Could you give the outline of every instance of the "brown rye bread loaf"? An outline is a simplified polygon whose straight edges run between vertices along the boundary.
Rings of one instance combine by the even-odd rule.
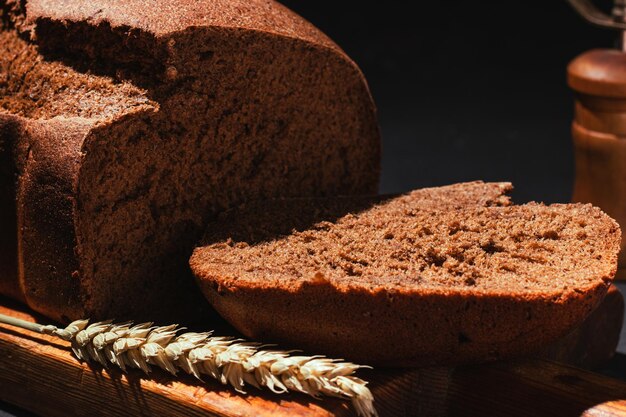
[[[150,0],[69,2],[57,0],[0,0],[0,176],[0,236],[3,271],[0,280],[0,292],[26,301],[35,310],[63,322],[77,317],[156,318],[162,312],[172,321],[172,312],[203,303],[201,295],[197,301],[187,261],[207,222],[220,211],[250,199],[266,199],[279,196],[311,196],[376,193],[379,173],[380,143],[373,102],[361,72],[339,47],[307,22],[279,4],[269,0]]]
[[[616,222],[594,206],[578,204],[545,205],[534,203],[514,207],[502,193],[511,187],[507,184],[470,183],[419,190],[394,198],[291,199],[248,204],[223,214],[218,222],[210,224],[202,246],[196,248],[189,263],[203,291],[218,312],[245,335],[256,340],[291,346],[376,365],[419,366],[475,362],[533,353],[578,325],[602,299],[615,273],[621,232]]]

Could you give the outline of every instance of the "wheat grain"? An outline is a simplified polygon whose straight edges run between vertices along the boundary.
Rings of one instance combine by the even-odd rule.
[[[201,380],[203,375],[207,375],[243,394],[246,384],[259,388],[265,387],[277,394],[293,391],[303,393],[318,399],[321,395],[350,399],[358,415],[366,417],[377,416],[371,391],[367,387],[367,382],[355,376],[355,372],[363,366],[319,356],[292,356],[290,352],[267,349],[258,344],[225,337],[212,337],[210,332],[202,333],[180,333],[177,325],[157,327],[150,323],[134,325],[130,322],[114,324],[110,321],[100,322],[89,325],[87,320],[76,320],[63,329],[49,325],[43,326],[0,315],[0,321],[25,328],[56,336],[70,342],[73,351],[77,358],[84,361],[94,361],[105,367],[114,365],[125,371],[129,368],[137,368],[148,374],[154,365],[174,375],[180,370]]]

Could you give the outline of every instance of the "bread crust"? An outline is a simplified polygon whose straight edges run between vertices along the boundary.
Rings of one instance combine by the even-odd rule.
[[[20,287],[18,278],[17,255],[18,254],[16,241],[17,231],[17,212],[16,201],[18,166],[19,162],[16,157],[19,152],[15,148],[16,138],[19,134],[19,125],[16,121],[16,118],[11,115],[0,113],[0,237],[0,264],[4,266],[0,272],[0,294],[4,294],[23,302],[24,298]]]
[[[342,291],[330,285],[305,285],[296,293],[277,288],[240,286],[235,287],[219,286],[221,277],[198,274],[199,283],[205,295],[220,314],[244,335],[252,339],[334,356],[368,364],[391,367],[449,365],[488,361],[532,354],[566,334],[575,326],[581,323],[602,300],[613,276],[607,270],[606,281],[599,280],[596,285],[581,292],[524,295],[512,294],[491,294],[428,291],[420,292],[392,292],[385,290],[370,292],[360,289]]]
[[[76,240],[73,220],[75,201],[73,197],[82,155],[79,148],[93,124],[84,119],[68,119],[60,118],[42,122],[25,119],[20,119],[22,137],[28,144],[23,171],[19,177],[17,198],[18,202],[18,264],[20,287],[27,303],[32,306],[37,306],[38,311],[60,321],[68,321],[70,317],[80,317],[85,313],[80,295],[79,264],[76,255]]]
[[[112,0],[97,0],[86,2],[67,2],[55,0],[29,0],[27,4],[27,13],[26,26],[36,25],[41,19],[47,19],[66,22],[87,22],[94,27],[104,23],[116,27],[136,28],[153,34],[158,37],[163,37],[194,27],[208,27],[239,28],[303,40],[314,45],[320,45],[340,52],[341,50],[335,43],[311,24],[281,4],[271,0],[213,0],[209,1],[179,0],[129,0],[122,3]]]

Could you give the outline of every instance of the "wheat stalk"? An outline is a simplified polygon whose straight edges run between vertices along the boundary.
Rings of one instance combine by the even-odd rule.
[[[211,336],[211,332],[199,333],[188,332],[179,334],[180,328],[176,325],[158,327],[148,323],[134,325],[130,322],[114,324],[110,321],[88,324],[88,320],[76,320],[63,329],[52,325],[40,325],[0,314],[0,322],[58,337],[69,342],[76,357],[83,361],[96,362],[105,367],[116,365],[124,371],[128,368],[137,368],[149,374],[153,365],[175,375],[181,370],[201,380],[203,375],[207,375],[243,394],[245,385],[250,385],[258,388],[265,387],[278,394],[294,391],[318,398],[322,395],[350,399],[358,415],[365,417],[377,416],[371,392],[367,387],[367,382],[353,375],[355,371],[363,366],[319,356],[291,356],[291,352],[266,349],[261,345],[231,338]]]

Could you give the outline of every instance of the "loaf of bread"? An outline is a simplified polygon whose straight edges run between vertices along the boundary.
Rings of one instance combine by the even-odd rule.
[[[0,253],[2,265],[0,292],[26,301],[34,310],[63,321],[78,317],[155,318],[160,311],[170,313],[191,304],[195,286],[187,261],[207,222],[220,211],[247,200],[277,197],[376,193],[379,173],[380,141],[373,102],[361,72],[337,45],[297,15],[272,0],[100,0],[73,2],[57,0],[0,0],[0,183]]]
[[[503,193],[511,187],[507,184],[466,183],[447,187],[420,190],[394,198],[287,199],[249,204],[225,213],[209,227],[202,246],[196,249],[189,263],[205,294],[217,311],[247,337],[377,365],[432,365],[484,361],[534,352],[567,333],[594,309],[606,292],[615,273],[621,233],[617,223],[594,206],[578,204],[541,204],[511,205]]]

